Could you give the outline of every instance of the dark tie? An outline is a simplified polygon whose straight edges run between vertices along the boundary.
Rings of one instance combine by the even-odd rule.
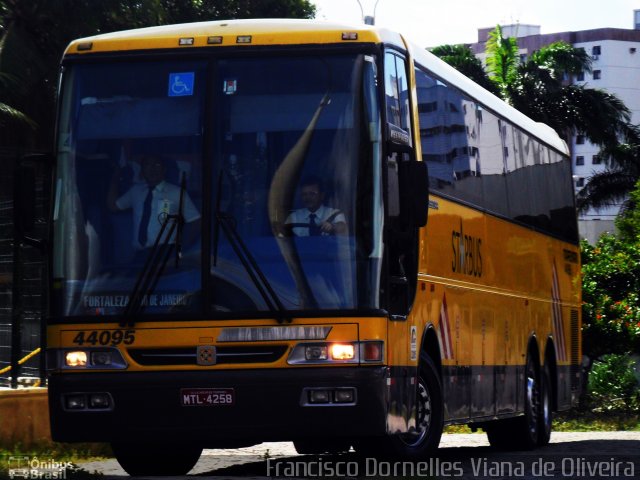
[[[320,229],[318,225],[315,221],[317,217],[316,214],[312,213],[309,216],[309,235],[312,236],[319,236],[321,233]]]
[[[139,242],[143,248],[146,247],[147,237],[147,232],[150,218],[151,214],[151,206],[153,194],[153,188],[149,188],[149,190],[145,199],[143,209],[142,215],[139,227],[138,238]]]

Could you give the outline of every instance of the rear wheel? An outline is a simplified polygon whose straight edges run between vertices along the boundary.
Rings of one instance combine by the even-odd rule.
[[[542,411],[541,405],[542,391],[539,370],[536,360],[530,352],[527,357],[527,361],[525,369],[525,382],[524,415],[511,419],[500,420],[492,422],[485,427],[490,445],[498,449],[505,450],[512,450],[517,449],[528,450],[532,449],[538,445],[541,437],[540,431]],[[547,410],[550,416],[550,402]]]
[[[540,407],[538,431],[538,446],[543,446],[549,444],[552,428],[553,413],[552,410],[552,397],[551,374],[548,361],[545,361],[545,366],[542,370],[540,385]]]
[[[170,445],[164,444],[113,443],[112,447],[115,457],[123,469],[131,476],[152,475],[186,475],[196,464],[202,452],[202,447],[187,445]]]

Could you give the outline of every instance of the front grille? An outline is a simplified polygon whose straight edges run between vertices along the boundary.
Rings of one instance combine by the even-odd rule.
[[[287,346],[278,345],[274,346],[225,346],[216,348],[216,364],[235,364],[268,363],[276,362],[284,355],[287,350]],[[198,356],[196,347],[183,347],[181,348],[162,348],[140,349],[129,349],[128,352],[132,359],[140,365],[149,366],[190,365],[198,365],[197,360]]]

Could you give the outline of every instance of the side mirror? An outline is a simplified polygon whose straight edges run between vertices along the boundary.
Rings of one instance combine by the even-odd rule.
[[[428,187],[429,183],[428,174],[428,170],[426,162],[411,161],[407,165],[406,187],[410,193],[409,196],[409,204],[414,222],[416,227],[424,227],[427,223],[429,204],[429,191]]]

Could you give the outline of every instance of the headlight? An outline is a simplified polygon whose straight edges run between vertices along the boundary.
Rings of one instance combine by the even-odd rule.
[[[128,366],[119,350],[115,348],[91,348],[80,350],[48,350],[46,359],[50,362],[55,362],[55,365],[48,365],[48,370],[60,368],[65,369],[126,369]]]
[[[305,356],[306,360],[310,361],[327,360],[328,356],[327,351],[328,350],[326,345],[311,345],[305,347]]]
[[[381,363],[383,360],[383,341],[365,341],[366,342],[330,343],[302,343],[295,346],[288,358],[288,363],[293,365],[298,364],[336,364],[347,363],[351,364],[366,363]]]
[[[65,359],[64,365],[67,367],[87,367],[87,353],[84,351],[69,351],[65,353],[64,359]]]
[[[351,360],[355,358],[355,348],[353,344],[332,344],[331,347],[331,355],[332,359],[337,360]]]

